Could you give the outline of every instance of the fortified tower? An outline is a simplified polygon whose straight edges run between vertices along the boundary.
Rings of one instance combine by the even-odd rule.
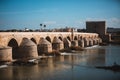
[[[104,42],[107,42],[111,41],[111,37],[110,34],[106,33],[106,22],[104,21],[87,21],[86,24],[86,28],[87,32],[94,33],[98,33],[100,37],[101,37]]]
[[[106,33],[106,22],[104,21],[87,21],[86,24],[86,28],[87,32],[96,33],[98,33],[100,35],[105,35]]]

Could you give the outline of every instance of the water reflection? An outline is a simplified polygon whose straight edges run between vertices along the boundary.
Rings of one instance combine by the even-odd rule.
[[[112,46],[114,45],[108,45],[110,46],[106,47],[106,56],[105,54],[106,58],[106,65],[111,65],[115,62],[120,65],[120,46],[118,45],[116,45]]]
[[[14,66],[13,69],[13,76],[14,74],[13,78],[14,80],[18,80],[19,79],[20,80],[25,79],[29,79],[34,78],[39,71],[38,65],[33,65],[35,66],[28,66],[30,67],[26,66]]]
[[[39,61],[41,62],[37,65],[31,66],[8,66],[10,67],[0,69],[0,80],[81,80],[79,79],[88,80],[92,79],[100,80],[104,79],[111,80],[119,80],[120,78],[120,73],[115,73],[111,71],[101,70],[94,68],[94,66],[103,65],[107,65],[111,64],[115,61],[119,63],[120,58],[120,54],[118,54],[120,51],[120,45],[119,47],[113,46],[109,45],[111,46],[103,47],[99,47],[87,49],[84,51],[78,52],[80,53],[75,53],[71,55],[65,55],[54,57],[52,57],[48,58],[48,61]]]
[[[6,68],[0,69],[0,80],[9,80],[7,79],[12,80],[13,76],[13,71],[12,67],[10,67]]]
[[[105,64],[105,49],[92,49],[88,50],[89,54],[88,52],[89,56],[89,58],[88,56],[86,60],[87,64],[87,65],[96,66],[106,65]]]

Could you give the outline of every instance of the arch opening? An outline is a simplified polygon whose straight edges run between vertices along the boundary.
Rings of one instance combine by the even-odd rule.
[[[63,41],[62,37],[59,37],[60,40]]]
[[[47,42],[48,40],[51,44],[51,39],[48,35],[46,38]]]
[[[33,38],[31,38],[31,42],[32,41],[36,44],[37,44],[36,40]]]
[[[80,39],[83,39],[82,35],[81,37],[80,35]]]
[[[67,39],[70,41],[71,41],[70,37],[68,35]]]
[[[75,35],[74,40],[77,40],[77,36],[76,37]]]
[[[8,46],[12,47],[12,55],[13,59],[16,58],[16,55],[18,51],[18,42],[13,38],[8,42]]]

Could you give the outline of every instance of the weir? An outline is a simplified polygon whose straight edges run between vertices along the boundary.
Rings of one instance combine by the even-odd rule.
[[[1,32],[0,35],[0,61],[11,61],[13,59],[20,59],[24,58],[28,59],[32,58],[36,58],[40,55],[45,53],[49,53],[53,51],[54,50],[58,51],[63,49],[70,48],[71,46],[75,47],[79,46],[83,48],[86,47],[90,46],[97,45],[102,42],[102,40],[97,33],[85,33],[73,32],[75,33],[67,32]],[[7,48],[5,47],[9,47],[10,48]],[[4,47],[2,47],[3,45]]]

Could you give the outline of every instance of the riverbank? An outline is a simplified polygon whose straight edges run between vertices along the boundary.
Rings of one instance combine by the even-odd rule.
[[[120,72],[120,65],[116,64],[115,64],[111,66],[96,66],[97,69],[100,69],[111,70],[115,72]]]
[[[120,40],[114,40],[110,41],[110,44],[116,44],[120,45]]]

